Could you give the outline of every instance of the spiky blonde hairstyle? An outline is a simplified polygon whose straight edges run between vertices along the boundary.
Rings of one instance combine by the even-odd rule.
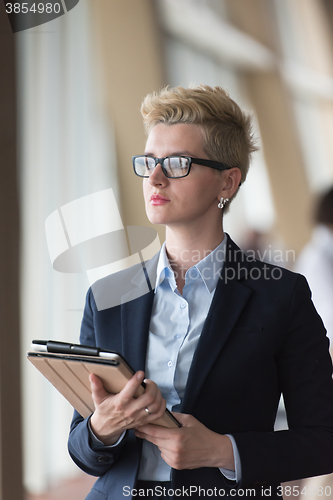
[[[141,110],[147,135],[156,124],[161,123],[168,125],[181,123],[201,125],[204,137],[204,150],[210,159],[226,164],[231,167],[238,167],[242,173],[241,182],[244,182],[248,172],[252,152],[257,150],[253,136],[251,116],[242,111],[235,101],[231,99],[226,91],[220,87],[212,87],[205,85],[201,85],[191,88],[177,87],[173,88],[165,87],[159,91],[147,95],[142,102]]]

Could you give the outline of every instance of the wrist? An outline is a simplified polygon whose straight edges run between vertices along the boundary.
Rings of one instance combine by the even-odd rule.
[[[100,425],[98,416],[94,413],[90,418],[90,429],[94,436],[106,446],[110,446],[116,443],[120,437],[122,435],[123,431],[118,431],[106,433],[104,430],[103,426]]]
[[[214,453],[212,457],[214,463],[213,467],[216,467],[222,469],[226,469],[231,471],[235,471],[235,463],[233,450],[232,443],[230,439],[227,435],[222,435],[214,433],[213,441],[213,445]]]

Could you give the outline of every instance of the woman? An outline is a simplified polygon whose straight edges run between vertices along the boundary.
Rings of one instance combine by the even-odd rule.
[[[221,88],[202,86],[192,89],[166,89],[146,97],[141,108],[148,134],[145,154],[133,158],[134,172],[143,178],[143,190],[148,218],[152,223],[166,225],[166,242],[159,254],[145,264],[145,279],[138,279],[138,268],[133,268],[101,280],[88,293],[81,333],[81,342],[120,351],[138,371],[118,395],[107,394],[97,376],[90,376],[96,412],[86,421],[75,412],[69,442],[69,451],[75,462],[86,472],[100,476],[87,499],[115,499],[145,495],[150,498],[187,497],[262,497],[281,498],[283,491],[280,482],[331,472],[333,468],[333,391],[328,343],[322,323],[311,302],[309,289],[302,276],[259,262],[249,262],[241,251],[223,231],[223,213],[245,180],[254,146],[250,120]],[[137,287],[132,300],[126,296],[120,305],[102,309],[98,307],[99,296],[125,282]],[[284,395],[290,430],[274,432],[274,423],[281,391]],[[175,411],[182,428],[168,429],[152,425],[163,413],[166,406]],[[146,376],[146,393],[134,400],[134,392]]]

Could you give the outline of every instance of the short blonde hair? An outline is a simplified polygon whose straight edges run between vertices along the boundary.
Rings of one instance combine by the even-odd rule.
[[[231,167],[238,167],[242,173],[241,182],[244,182],[250,165],[251,154],[257,150],[253,136],[251,117],[242,111],[235,101],[231,99],[226,91],[220,87],[212,87],[205,85],[201,85],[191,88],[176,87],[172,88],[166,87],[159,91],[147,95],[144,99],[141,106],[141,110],[147,135],[158,122],[170,125],[180,123],[195,124],[201,126],[204,136],[204,150],[210,159],[226,164]]]

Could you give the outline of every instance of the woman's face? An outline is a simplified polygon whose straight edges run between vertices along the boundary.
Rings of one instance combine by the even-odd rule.
[[[167,178],[163,173],[160,165],[157,166],[149,178],[143,180],[143,190],[147,215],[150,221],[155,224],[163,224],[167,226],[192,225],[198,228],[203,224],[215,224],[221,222],[221,212],[217,205],[219,200],[222,187],[225,183],[225,171],[220,175],[211,168],[192,163],[190,174],[184,178],[174,179]],[[160,158],[172,155],[180,155],[208,159],[207,155],[204,151],[204,141],[202,131],[198,125],[186,124],[176,124],[172,125],[158,124],[151,131],[147,140],[145,154]]]

